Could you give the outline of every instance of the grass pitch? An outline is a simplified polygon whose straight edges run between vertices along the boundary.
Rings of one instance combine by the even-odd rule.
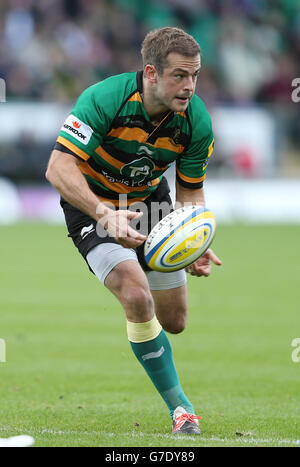
[[[84,262],[75,250],[63,226],[35,224],[20,224],[1,228],[0,258],[1,308],[0,337],[6,341],[7,363],[0,363],[0,438],[27,433],[35,438],[37,446],[165,446],[300,446],[299,394],[300,390],[300,364],[292,361],[292,340],[300,335],[300,297],[299,226],[219,226],[213,249],[224,260],[221,268],[214,267],[210,278],[189,278],[189,323],[184,333],[170,337],[182,386],[201,417],[202,437],[172,437],[168,411],[131,351],[126,334],[125,317],[118,302],[89,272]]]

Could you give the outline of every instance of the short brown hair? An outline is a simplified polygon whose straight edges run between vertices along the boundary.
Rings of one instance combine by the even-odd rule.
[[[167,56],[171,53],[177,53],[184,56],[190,57],[194,57],[199,54],[201,54],[201,50],[199,45],[193,37],[180,28],[170,27],[165,27],[151,31],[147,34],[142,44],[141,52],[143,60],[143,64],[144,68],[148,64],[154,65],[158,73],[162,74],[165,66],[167,65]]]

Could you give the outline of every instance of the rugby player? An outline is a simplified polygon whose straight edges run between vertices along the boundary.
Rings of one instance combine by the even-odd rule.
[[[147,233],[132,227],[132,222],[141,221],[143,213],[133,208],[142,202],[151,210],[153,202],[171,205],[170,190],[163,173],[175,160],[177,173],[176,188],[176,201],[204,205],[203,181],[206,175],[207,162],[213,151],[214,141],[210,117],[202,100],[194,94],[197,79],[201,66],[201,50],[194,38],[178,28],[166,27],[147,33],[142,45],[143,71],[127,73],[111,77],[86,89],[80,96],[62,127],[48,165],[46,177],[60,194],[69,235],[92,271],[99,279],[119,300],[125,312],[127,323],[127,334],[133,351],[168,407],[172,418],[174,434],[200,435],[199,422],[192,405],[181,387],[173,359],[171,346],[166,332],[179,333],[185,328],[187,316],[187,297],[186,274],[184,270],[168,273],[149,271],[143,255],[143,247]],[[210,250],[187,270],[195,276],[209,276],[212,262],[221,266],[221,260]]]

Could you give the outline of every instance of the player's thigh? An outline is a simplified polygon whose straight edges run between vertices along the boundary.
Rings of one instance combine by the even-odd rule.
[[[105,281],[105,285],[119,300],[123,304],[135,306],[141,305],[151,297],[149,286],[144,272],[137,261],[129,260],[117,264],[108,275]]]

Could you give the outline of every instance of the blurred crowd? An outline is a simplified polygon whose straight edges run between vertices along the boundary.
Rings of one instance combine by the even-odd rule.
[[[231,101],[235,102],[268,101],[283,103],[290,101],[291,83],[299,71],[300,55],[300,0],[38,0],[1,0],[0,9],[0,76],[6,80],[8,97],[17,99],[68,100],[77,96],[85,87],[110,75],[141,68],[140,46],[144,36],[150,29],[168,25],[182,27],[196,38],[201,46],[203,54],[203,69],[198,86],[208,102]]]
[[[7,89],[7,101],[26,100],[71,102],[88,86],[110,75],[141,69],[140,47],[145,34],[152,29],[168,25],[182,27],[196,38],[201,46],[203,68],[200,75],[197,91],[209,108],[217,104],[248,105],[254,103],[271,107],[273,112],[287,129],[290,141],[300,148],[300,128],[299,107],[291,99],[293,78],[300,77],[300,0],[0,0],[0,78],[5,78]]]

